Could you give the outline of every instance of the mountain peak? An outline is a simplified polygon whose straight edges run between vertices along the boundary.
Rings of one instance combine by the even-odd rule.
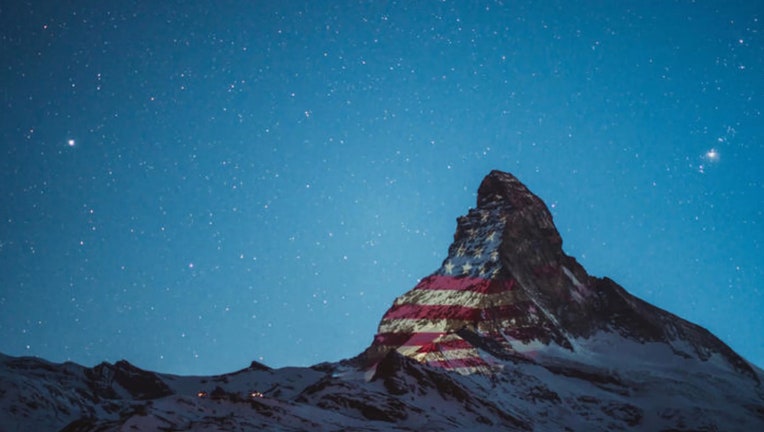
[[[571,345],[560,331],[556,315],[548,310],[553,298],[581,302],[588,293],[588,288],[578,280],[588,277],[573,260],[567,267],[562,262],[565,257],[561,249],[561,239],[554,226],[551,215],[543,202],[512,174],[494,170],[485,177],[478,190],[477,208],[458,218],[454,240],[440,268],[419,282],[415,288],[399,297],[383,317],[373,343],[366,355],[373,364],[392,349],[424,363],[464,373],[482,372],[487,373],[493,369],[491,356],[514,356],[530,350],[527,345],[532,342],[550,343],[554,342],[571,350]]]
[[[425,364],[465,374],[495,372],[506,358],[531,359],[551,349],[561,348],[572,353],[584,349],[587,340],[597,334],[614,335],[639,343],[658,342],[683,355],[705,360],[718,352],[729,364],[758,379],[747,363],[723,343],[704,329],[638,299],[611,280],[591,277],[577,261],[563,252],[562,241],[546,205],[512,174],[494,170],[483,179],[478,190],[477,208],[458,218],[454,239],[440,268],[420,281],[413,289],[398,297],[382,318],[375,338],[363,357],[371,368],[392,350]]]
[[[478,189],[477,207],[480,208],[484,206],[499,203],[504,203],[516,208],[520,208],[539,203],[543,204],[540,199],[533,194],[522,182],[513,175],[509,173],[497,170],[492,170],[483,180]]]

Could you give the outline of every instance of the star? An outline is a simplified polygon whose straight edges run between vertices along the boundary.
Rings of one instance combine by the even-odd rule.
[[[481,265],[481,267],[479,269],[479,275],[481,278],[485,278],[485,275],[486,277],[488,271],[485,266],[486,265]]]
[[[444,264],[446,274],[452,274],[452,273],[454,266],[449,260],[445,265]]]
[[[472,268],[472,266],[468,263],[464,263],[466,264],[462,265],[462,273],[464,274],[468,274]]]
[[[477,259],[480,259],[482,256],[483,248],[479,248],[481,247],[477,248],[476,248],[473,254],[473,257]]]
[[[457,256],[461,257],[462,255],[463,257],[466,251],[463,245],[460,245],[458,249],[457,250]]]
[[[491,262],[492,261],[498,261],[498,251],[492,251],[490,255]]]
[[[715,162],[719,160],[720,156],[719,152],[716,149],[712,148],[705,153],[705,159],[709,161],[710,162]]]

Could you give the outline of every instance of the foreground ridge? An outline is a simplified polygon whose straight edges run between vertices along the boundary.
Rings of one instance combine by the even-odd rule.
[[[0,356],[0,432],[35,430],[71,432],[136,431],[246,431],[250,430],[311,431],[357,430],[362,431],[584,431],[641,430],[670,431],[764,430],[764,389],[761,382],[762,370],[750,364],[707,330],[636,298],[610,279],[591,277],[573,258],[563,254],[562,240],[544,203],[510,173],[492,171],[479,185],[477,207],[458,219],[454,241],[440,267],[395,301],[383,317],[369,348],[352,359],[306,367],[273,369],[256,362],[239,371],[216,376],[179,376],[146,371],[125,361],[88,368],[73,363],[55,364],[37,358]]]

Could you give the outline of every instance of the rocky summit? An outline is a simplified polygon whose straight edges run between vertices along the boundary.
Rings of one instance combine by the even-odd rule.
[[[550,344],[575,353],[578,340],[584,340],[602,332],[613,332],[626,339],[637,343],[658,342],[685,356],[704,361],[716,352],[733,367],[755,379],[757,375],[743,359],[706,330],[651,305],[631,295],[611,280],[591,277],[575,259],[564,254],[561,239],[546,205],[512,174],[493,170],[483,181],[478,190],[477,207],[457,220],[457,229],[447,257],[437,271],[422,280],[415,288],[399,297],[383,317],[373,343],[366,355],[372,363],[392,350],[431,366],[467,374],[476,372],[489,373],[502,366],[501,359],[519,356],[531,358]]]
[[[353,359],[301,368],[272,369],[256,362],[245,369],[216,377],[185,377],[142,370],[125,361],[88,368],[71,363],[55,364],[33,358],[16,358],[0,355],[0,432],[23,430],[70,431],[246,431],[250,430],[309,431],[357,430],[362,431],[614,431],[764,431],[764,372],[744,359],[708,331],[635,297],[609,278],[594,278],[562,250],[562,240],[544,203],[511,174],[494,170],[480,183],[476,208],[457,220],[456,235],[439,269],[396,299],[384,315],[370,347]]]

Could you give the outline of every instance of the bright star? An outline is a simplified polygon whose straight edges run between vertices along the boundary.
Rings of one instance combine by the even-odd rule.
[[[76,144],[75,140],[73,139],[68,139],[67,144],[70,147],[74,147]]]
[[[719,153],[716,149],[712,148],[705,153],[705,159],[709,161],[710,162],[714,162],[718,161],[720,157]]]
[[[711,148],[703,154],[701,160],[706,163],[701,163],[697,168],[698,172],[704,174],[708,168],[714,164],[718,163],[720,159],[720,153],[715,148]]]

